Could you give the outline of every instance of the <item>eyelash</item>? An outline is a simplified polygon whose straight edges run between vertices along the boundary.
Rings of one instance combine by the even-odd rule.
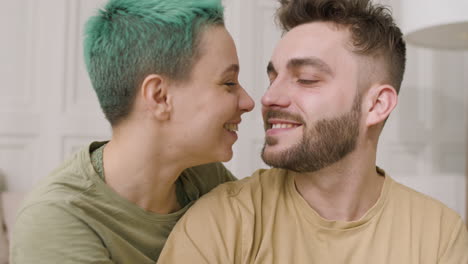
[[[226,90],[229,92],[233,92],[235,88],[236,86],[237,88],[238,83],[234,82],[227,82],[223,84],[228,87],[227,88]]]

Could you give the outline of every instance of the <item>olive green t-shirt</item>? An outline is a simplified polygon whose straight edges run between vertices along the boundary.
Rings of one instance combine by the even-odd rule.
[[[183,263],[200,264],[204,263],[257,264],[304,264],[308,263],[331,264],[468,264],[468,232],[460,216],[436,200],[417,192],[394,181],[386,174],[380,197],[373,207],[358,221],[330,221],[323,218],[305,201],[296,189],[294,177],[286,169],[258,170],[252,177],[221,185],[198,201],[177,224],[170,236],[162,252],[158,264]]]
[[[221,183],[235,179],[229,171],[220,163],[216,163],[189,168],[182,173],[177,182],[178,196],[184,207],[176,212],[165,215],[148,212],[120,196],[105,184],[102,172],[98,173],[100,166],[91,161],[91,153],[102,146],[104,142],[94,142],[88,147],[82,150],[43,180],[27,197],[18,214],[12,236],[10,260],[14,264],[39,263],[81,264],[86,263],[155,263],[170,232],[177,221],[198,198]],[[99,154],[94,156],[99,162]],[[132,176],[128,174],[128,179],[131,180]]]

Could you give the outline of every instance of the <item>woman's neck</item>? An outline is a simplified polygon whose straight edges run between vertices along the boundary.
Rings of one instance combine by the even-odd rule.
[[[186,167],[176,158],[165,152],[165,146],[151,145],[142,138],[135,140],[129,140],[128,137],[124,140],[118,137],[114,137],[104,148],[103,157],[104,176],[108,186],[121,196],[132,202],[144,210],[162,214],[166,214],[174,212],[181,208],[176,195],[176,181],[179,176]]]

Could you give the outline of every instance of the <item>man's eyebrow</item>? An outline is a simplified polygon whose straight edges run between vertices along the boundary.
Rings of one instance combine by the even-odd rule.
[[[222,75],[223,75],[230,72],[238,73],[240,69],[239,65],[237,64],[232,64],[226,68],[223,72]]]
[[[329,75],[333,75],[333,72],[330,66],[322,60],[316,57],[308,57],[304,58],[297,58],[291,59],[288,63],[287,68],[291,69],[298,68],[304,66],[311,66],[318,69],[320,71],[325,73]]]
[[[267,66],[267,74],[276,74],[277,72],[272,62],[270,61]]]

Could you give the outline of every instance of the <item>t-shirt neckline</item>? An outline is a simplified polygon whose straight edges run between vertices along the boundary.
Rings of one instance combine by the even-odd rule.
[[[313,224],[325,229],[342,230],[348,230],[358,228],[365,225],[370,222],[382,211],[387,200],[389,191],[390,191],[393,180],[383,170],[378,167],[376,167],[378,173],[385,177],[382,189],[379,198],[376,202],[359,220],[351,221],[327,220],[321,216],[312,208],[309,205],[296,189],[294,177],[291,173],[287,173],[287,183],[288,195],[290,195],[296,207],[307,220]]]

